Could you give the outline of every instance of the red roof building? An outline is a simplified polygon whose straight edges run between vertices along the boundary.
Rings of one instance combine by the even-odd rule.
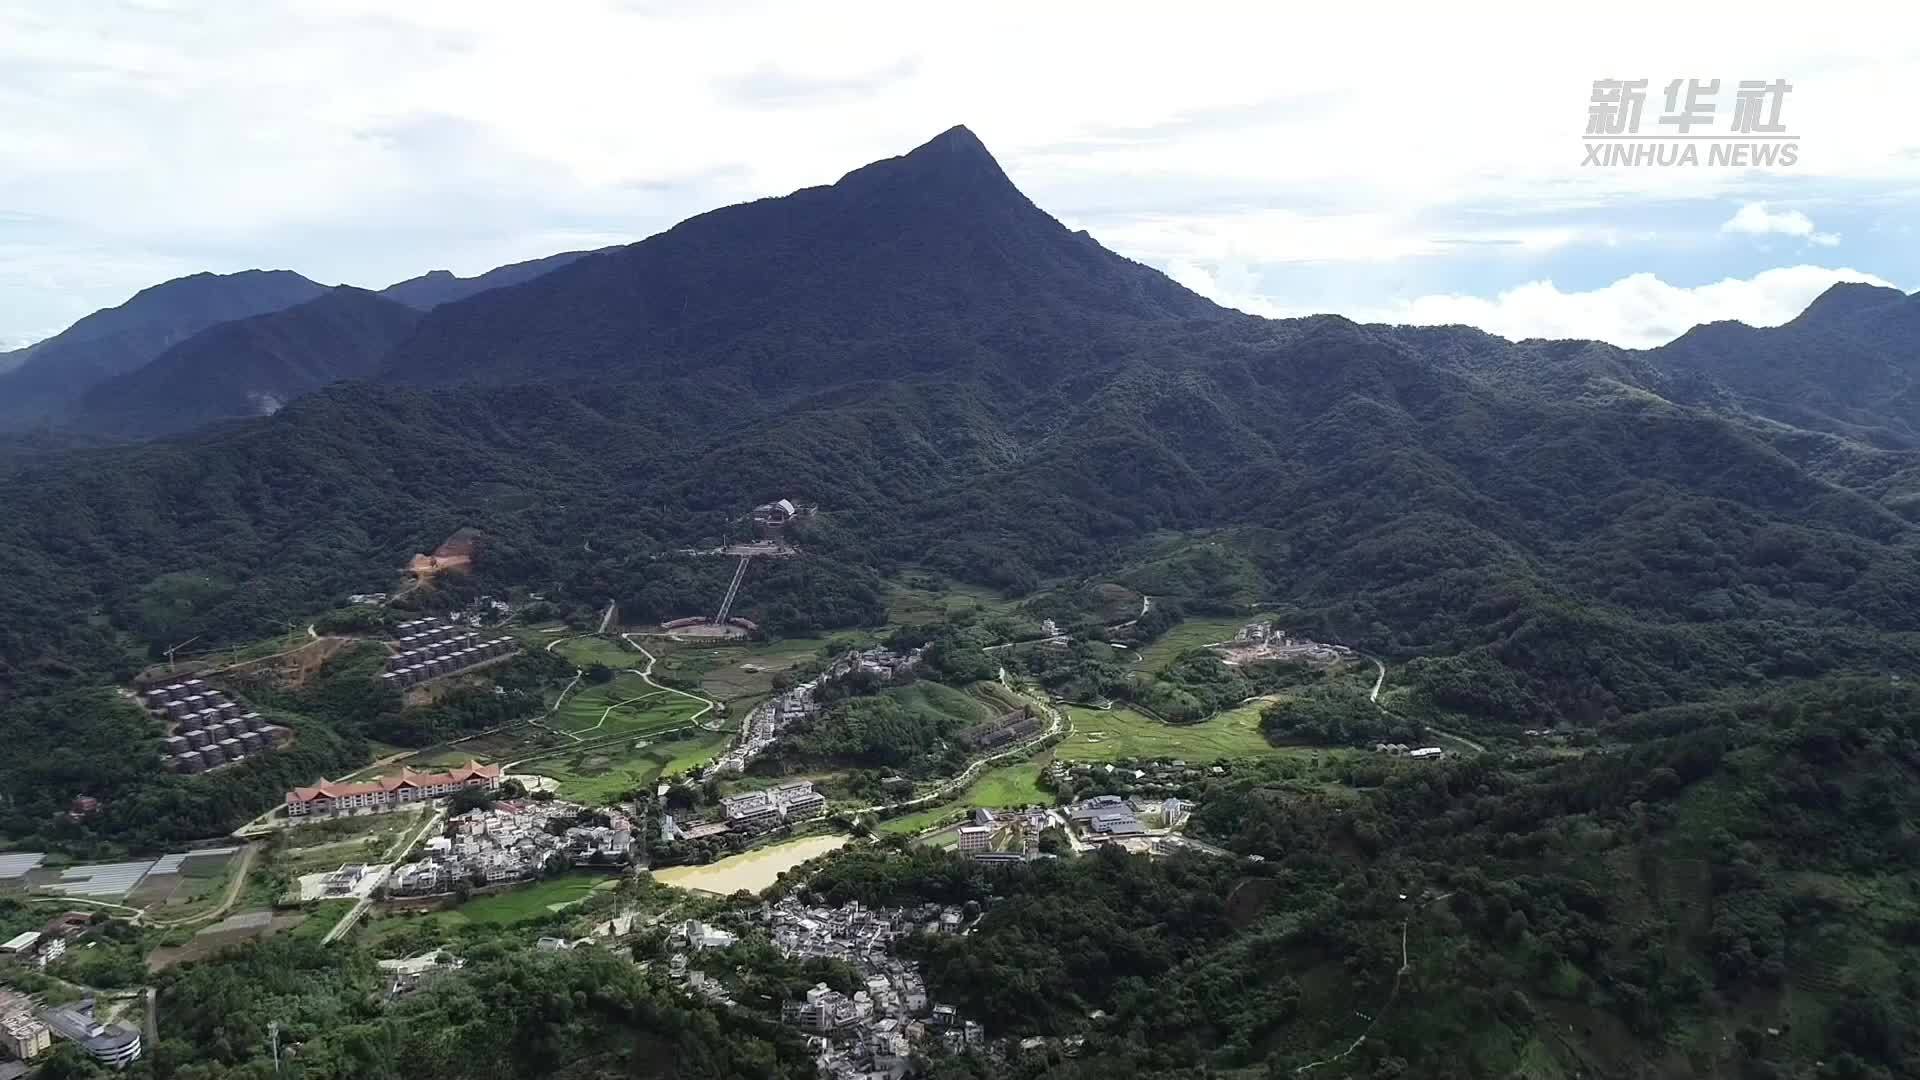
[[[442,773],[426,773],[404,770],[398,775],[370,782],[337,784],[324,782],[316,786],[295,788],[286,794],[285,801],[288,815],[298,817],[364,810],[388,810],[445,797],[470,787],[494,792],[500,786],[503,768],[470,761],[467,765]]]

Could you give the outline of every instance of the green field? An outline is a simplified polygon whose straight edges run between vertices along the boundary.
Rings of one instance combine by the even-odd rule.
[[[1218,715],[1198,724],[1170,725],[1124,707],[1106,711],[1067,706],[1074,730],[1056,749],[1057,756],[1064,761],[1110,761],[1120,759],[1181,759],[1197,763],[1227,758],[1277,755],[1285,752],[1269,744],[1259,729],[1261,705],[1256,702]]]
[[[1045,754],[1033,759],[1013,763],[984,771],[972,784],[955,798],[935,806],[878,823],[877,831],[888,834],[912,834],[940,823],[960,809],[976,807],[999,808],[1019,807],[1034,804],[1048,805],[1054,801],[1051,793],[1039,787],[1038,781],[1049,760]]]
[[[1171,628],[1159,638],[1138,650],[1141,665],[1145,670],[1160,672],[1183,652],[1230,639],[1240,628],[1251,622],[1271,619],[1272,615],[1249,615],[1242,617],[1188,619]]]
[[[597,663],[616,670],[645,668],[645,657],[636,650],[615,638],[606,638],[595,636],[573,636],[549,635],[538,647],[543,649],[551,645],[552,652],[583,668]],[[552,644],[554,637],[563,637],[558,645]]]
[[[881,695],[894,699],[907,711],[937,714],[951,718],[969,726],[992,719],[1007,709],[993,707],[978,697],[939,683],[923,680],[905,686],[889,688],[881,691]]]
[[[942,582],[938,588],[928,588],[921,584],[912,584],[913,578],[930,576],[910,573],[904,580],[889,582],[886,597],[889,623],[897,625],[934,623],[948,621],[956,615],[972,612],[981,615],[999,614],[1012,610],[1017,604],[984,587]]]
[[[651,686],[635,675],[622,674],[605,683],[593,684],[583,680],[544,723],[548,727],[590,739],[622,735],[642,737],[687,726],[703,706],[692,699]]]
[[[821,658],[824,650],[839,639],[813,637],[756,643],[684,646],[663,660],[663,665],[684,664],[689,675],[697,678],[702,691],[715,698],[731,702],[772,692],[775,676]],[[842,643],[852,645],[856,639],[848,637]]]
[[[576,873],[550,879],[475,898],[454,908],[438,913],[438,918],[452,925],[463,923],[505,925],[546,915],[557,909],[584,899],[599,886],[617,882],[616,878]]]
[[[310,905],[311,909],[306,918],[288,932],[289,937],[298,940],[311,940],[317,942],[327,934],[354,905],[353,900],[323,900]]]
[[[594,805],[615,800],[628,791],[651,787],[663,776],[682,772],[711,760],[723,751],[732,737],[727,733],[695,729],[683,737],[657,742],[635,749],[624,743],[606,747],[566,751],[525,763],[522,771],[554,778],[558,783],[558,797]]]

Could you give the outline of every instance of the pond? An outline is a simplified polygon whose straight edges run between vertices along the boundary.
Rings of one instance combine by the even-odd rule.
[[[740,889],[757,892],[773,884],[780,873],[809,860],[845,846],[850,838],[843,835],[816,835],[765,846],[704,865],[672,867],[654,871],[655,880],[678,887],[723,895],[728,895]]]

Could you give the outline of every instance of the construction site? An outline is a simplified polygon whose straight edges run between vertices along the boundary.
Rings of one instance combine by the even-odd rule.
[[[1231,640],[1210,646],[1224,664],[1241,665],[1266,661],[1287,661],[1320,664],[1332,664],[1353,658],[1355,653],[1347,646],[1328,644],[1291,636],[1284,630],[1269,622],[1257,621],[1243,626]]]

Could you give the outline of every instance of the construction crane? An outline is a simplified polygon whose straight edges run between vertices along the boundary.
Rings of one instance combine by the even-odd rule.
[[[181,649],[200,639],[201,635],[195,636],[164,650],[168,660],[168,669],[171,674],[175,669],[175,654]]]

